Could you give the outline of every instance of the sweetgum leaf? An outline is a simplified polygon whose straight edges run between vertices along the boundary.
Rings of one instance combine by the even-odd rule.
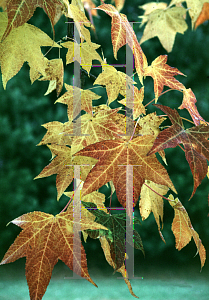
[[[184,145],[185,153],[186,158],[188,162],[193,175],[194,181],[194,186],[193,191],[191,197],[193,196],[197,188],[200,184],[206,175],[208,169],[207,164],[207,160],[209,160],[209,143],[208,139],[209,135],[209,126],[201,125],[191,128],[185,129],[181,118],[177,111],[166,106],[156,104],[155,106],[159,108],[167,114],[173,125],[159,133],[159,134],[155,140],[153,145],[151,149],[147,154],[148,156],[160,151],[166,148],[173,148],[182,143]]]
[[[104,226],[110,230],[85,230],[91,238],[97,238],[101,236],[105,236],[110,246],[111,257],[114,262],[115,266],[115,271],[122,267],[125,257],[125,248],[126,226],[126,213],[123,213],[111,215],[101,210],[98,210],[96,204],[89,202],[83,202],[82,200],[82,204],[96,217],[95,222],[96,222]],[[140,236],[136,230],[133,230],[134,240],[134,247],[141,250],[144,254],[143,244]],[[140,221],[134,216],[134,223],[140,224]]]
[[[96,286],[96,285],[90,277],[88,271],[85,251],[81,243],[81,260],[72,258],[76,255],[73,251],[73,241],[75,226],[73,219],[73,204],[67,212],[61,213],[55,216],[45,213],[37,211],[25,214],[12,221],[12,223],[22,228],[23,230],[16,239],[14,243],[9,248],[1,262],[1,265],[8,263],[13,262],[22,257],[26,257],[26,277],[29,288],[31,300],[41,300],[45,292],[51,278],[52,271],[59,258],[61,260],[72,270],[83,277]],[[80,230],[91,229],[105,229],[105,227],[88,219],[85,215],[81,215],[80,224]],[[73,265],[75,261],[77,265]]]

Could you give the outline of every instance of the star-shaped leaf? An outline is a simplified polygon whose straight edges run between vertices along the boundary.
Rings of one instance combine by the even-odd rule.
[[[0,48],[0,59],[2,75],[3,85],[5,89],[8,81],[19,72],[24,62],[28,62],[30,67],[39,72],[43,75],[45,75],[45,68],[44,57],[41,51],[41,46],[60,47],[59,45],[54,42],[51,38],[38,28],[29,24],[25,24],[13,30],[7,38],[1,43]],[[7,23],[6,13],[0,13],[0,21],[3,28]]]
[[[132,107],[133,105],[133,119],[139,118],[138,117],[142,114],[146,114],[145,108],[143,104],[142,103],[144,99],[144,87],[142,87],[139,91],[138,88],[134,86],[134,94],[129,98],[125,97],[125,99],[120,100],[120,104],[121,103],[129,107],[129,104],[130,102]],[[122,95],[124,95],[121,91]]]
[[[122,139],[112,140],[107,140],[89,145],[82,150],[75,154],[95,158],[99,160],[88,175],[83,186],[82,195],[88,194],[104,185],[111,180],[113,181],[118,199],[122,206],[126,208],[126,193],[127,167],[132,164],[133,168],[133,174],[134,198],[134,207],[136,204],[140,194],[142,185],[146,179],[169,187],[174,191],[176,191],[164,167],[160,164],[155,155],[151,156],[147,156],[147,153],[152,147],[155,137],[150,135],[136,137],[130,141]]]
[[[71,155],[71,150],[69,147],[58,145],[52,144],[54,145],[47,145],[50,150],[52,154],[53,159],[51,163],[44,168],[39,175],[34,178],[35,179],[46,177],[50,176],[57,173],[56,181],[57,193],[58,191],[57,197],[58,201],[66,189],[70,184],[74,178],[74,165],[78,165],[81,166],[81,178],[80,177],[77,179],[85,180],[88,173],[92,169],[92,164],[96,163],[96,160],[90,160],[92,159],[87,160],[82,157],[77,157],[73,159]]]
[[[68,51],[66,55],[66,64],[68,64],[74,62],[76,57],[75,54],[76,50],[80,55],[79,56],[79,61],[78,61],[83,68],[84,69],[89,73],[91,69],[93,59],[94,60],[98,60],[101,64],[103,61],[100,56],[96,51],[96,50],[101,46],[94,43],[89,44],[89,43],[84,42],[80,44],[75,43],[70,41],[66,42],[61,44],[61,45],[66,48],[68,49]]]
[[[101,72],[95,81],[94,84],[103,85],[105,84],[109,102],[110,103],[117,99],[119,93],[125,96],[126,94],[126,85],[130,86],[132,87],[136,82],[133,81],[131,77],[128,76],[124,73],[116,70],[114,67],[107,64],[102,64],[102,70],[103,68],[102,74]]]
[[[114,121],[114,118],[112,121],[112,116],[117,115],[117,111],[120,109],[105,109],[107,110],[102,110],[92,116],[85,114],[75,121],[67,131],[66,129],[66,134],[74,135],[72,133],[78,129],[82,130],[81,131],[81,135],[74,136],[72,144],[71,149],[73,155],[80,150],[89,145],[100,141],[117,137],[120,135],[124,134],[125,130],[121,129]]]
[[[109,230],[93,230],[95,231],[87,230],[87,232],[91,238],[97,238],[101,236],[105,236],[110,246],[111,257],[114,262],[116,271],[121,268],[124,262],[125,256],[125,238],[129,240],[126,234],[126,213],[115,214],[111,215],[107,213],[102,210],[98,210],[96,204],[88,202],[82,202],[83,206],[90,209],[88,210],[96,217],[95,221],[104,226]],[[144,254],[144,251],[142,243],[141,238],[137,231],[133,229],[133,234],[134,246],[136,249],[140,249]],[[140,224],[140,221],[135,217],[133,222]]]
[[[209,135],[209,126],[201,125],[191,128],[185,129],[182,121],[177,111],[165,106],[161,105],[154,105],[167,114],[173,125],[159,133],[154,143],[152,148],[147,155],[149,155],[164,149],[167,148],[173,148],[182,143],[184,145],[185,153],[186,158],[188,162],[193,175],[194,181],[194,188],[191,197],[193,196],[197,188],[205,177],[207,173],[207,160],[209,160],[209,143],[208,139]]]
[[[133,48],[134,50],[134,56],[136,69],[141,83],[143,83],[143,79],[144,71],[147,65],[147,60],[140,46],[134,31],[127,19],[126,15],[119,13],[115,7],[109,4],[103,4],[96,8],[100,9],[107,13],[112,19],[111,35],[113,47],[113,50],[115,59],[117,59],[117,53],[120,48],[126,44],[128,44],[132,50]]]
[[[71,86],[67,84],[65,84],[65,88],[67,89],[67,92],[59,98],[57,99],[55,103],[59,102],[60,103],[66,104],[68,107],[68,116],[69,120],[72,120],[74,116],[73,115],[73,111],[78,112],[79,100],[80,100],[80,109],[83,110],[92,115],[92,100],[96,100],[102,97],[98,95],[89,90],[84,90],[79,88],[75,86]],[[75,98],[78,94],[79,99]]]
[[[147,22],[143,35],[140,41],[140,44],[156,36],[158,37],[163,47],[169,52],[171,52],[174,44],[175,37],[178,32],[183,34],[188,28],[187,24],[183,17],[186,13],[186,9],[182,7],[174,7],[170,8],[162,9],[157,9],[153,11],[149,14],[145,16],[139,17],[143,19],[142,25]]]
[[[181,90],[185,89],[184,85],[174,78],[175,75],[185,75],[176,68],[170,67],[170,66],[166,64],[167,60],[167,55],[160,55],[152,62],[151,66],[148,66],[145,70],[144,76],[150,76],[153,78],[154,82],[155,102],[158,98],[163,90],[163,86],[167,86],[173,89],[180,90]]]
[[[76,258],[73,246],[74,238],[75,222],[73,222],[73,206],[72,206],[67,212],[63,212],[55,216],[43,212],[35,211],[21,216],[12,221],[12,223],[22,228],[23,230],[16,239],[14,243],[9,248],[1,262],[1,265],[8,263],[13,262],[22,257],[26,257],[26,278],[28,283],[31,300],[42,299],[51,278],[52,270],[60,258],[71,270],[83,277],[96,286],[96,285],[90,277],[88,271],[85,251],[81,243],[81,255],[80,260]],[[105,227],[88,219],[82,215],[79,226],[80,230],[91,229],[106,229]]]

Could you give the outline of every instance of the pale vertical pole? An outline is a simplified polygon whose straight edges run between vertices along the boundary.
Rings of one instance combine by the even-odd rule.
[[[130,85],[128,82],[128,80],[126,80],[126,126],[126,135],[132,135],[134,128],[133,116],[134,100],[134,85]],[[133,48],[133,39],[130,39],[127,34],[126,35],[126,75],[132,78],[133,78],[133,65],[134,67],[133,53],[134,49]],[[129,24],[132,26],[133,28],[133,24]],[[130,46],[130,40],[132,42]],[[128,39],[129,41],[129,46],[128,43]]]
[[[77,186],[80,185],[81,180],[79,179],[80,177],[80,166],[78,165],[74,165],[74,187],[73,208],[73,279],[83,279],[81,276],[81,227],[80,223],[81,217],[81,212],[80,187]],[[77,190],[75,189],[78,188]]]
[[[75,38],[74,47],[74,69],[73,86],[78,88],[73,88],[73,119],[75,119],[80,113],[81,115],[81,94],[80,90],[81,86],[80,69],[81,60],[80,53],[80,36],[76,26],[76,24],[74,21],[74,40]],[[81,136],[81,118],[77,118],[75,123],[73,123],[73,134],[77,136]]]
[[[126,168],[126,235],[125,244],[126,254],[127,256],[125,260],[126,269],[129,278],[134,276],[134,253],[133,232],[133,225],[134,215],[133,204],[134,200],[133,193],[133,166],[131,165],[127,165]]]

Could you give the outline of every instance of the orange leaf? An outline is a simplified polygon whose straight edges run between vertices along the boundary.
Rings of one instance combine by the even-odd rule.
[[[134,31],[127,19],[126,15],[122,14],[120,14],[114,6],[107,4],[103,4],[96,8],[100,9],[107,13],[112,19],[111,35],[112,39],[113,49],[115,59],[117,59],[117,53],[119,49],[127,43],[133,51],[137,73],[139,77],[141,83],[143,82],[144,70],[145,69],[147,65],[147,61],[145,56],[140,46]]]
[[[205,21],[209,19],[209,3],[206,3],[206,1],[203,5],[202,10],[195,24],[195,29],[200,25],[205,22]]]
[[[197,101],[195,96],[191,89],[192,88],[183,90],[183,93],[184,95],[182,104],[179,107],[179,109],[187,109],[191,116],[195,125],[200,125],[201,123],[208,124],[200,115],[195,104]]]
[[[182,143],[185,149],[185,155],[188,162],[193,175],[194,181],[194,188],[192,194],[190,198],[193,196],[197,188],[205,177],[207,173],[207,160],[209,160],[209,143],[208,139],[209,135],[209,126],[201,125],[191,128],[185,129],[182,121],[177,111],[165,106],[156,104],[155,106],[159,108],[167,114],[173,125],[159,133],[154,143],[152,148],[147,155],[154,154],[152,153],[158,152],[166,148],[173,148]]]
[[[122,206],[126,208],[126,168],[129,164],[133,166],[134,203],[134,207],[138,200],[141,190],[142,185],[145,181],[145,179],[167,186],[175,192],[176,191],[169,177],[165,168],[160,164],[155,155],[151,156],[146,155],[152,146],[154,140],[154,136],[146,135],[148,136],[140,136],[128,141],[122,139],[112,140],[107,140],[93,144],[92,144],[75,154],[95,158],[99,160],[88,175],[82,189],[82,195],[88,194],[104,185],[111,180],[113,181],[118,199]]]
[[[194,229],[191,223],[190,219],[186,210],[177,197],[174,201],[172,194],[169,197],[172,201],[169,202],[172,207],[174,208],[175,214],[172,225],[172,230],[175,236],[176,242],[176,249],[180,250],[187,245],[190,241],[193,236],[197,249],[197,253],[199,253],[201,262],[201,268],[203,267],[206,259],[206,251],[198,234]]]
[[[31,0],[7,0],[7,5],[8,23],[7,27],[2,38],[2,40],[6,38],[9,34],[11,30],[20,26],[27,22],[33,15],[37,7],[39,7],[43,8],[45,12],[48,16],[52,25],[53,31],[54,32],[55,17],[56,15],[57,5],[58,5],[64,8],[63,4],[61,0],[39,0],[41,1],[35,0],[37,1]]]
[[[161,55],[155,59],[152,63],[150,67],[149,65],[145,70],[144,76],[150,76],[153,78],[154,82],[155,101],[157,102],[157,100],[163,90],[164,85],[177,90],[181,90],[185,89],[184,85],[174,78],[175,75],[185,75],[176,68],[170,67],[170,66],[166,64],[167,60],[167,55]]]
[[[51,278],[52,270],[60,258],[68,267],[76,273],[85,278],[94,285],[97,286],[90,277],[88,271],[85,251],[81,243],[81,259],[74,259],[75,253],[73,250],[73,241],[75,226],[73,219],[73,204],[70,209],[66,212],[61,213],[55,216],[45,213],[37,211],[23,215],[12,221],[12,223],[22,228],[23,230],[16,239],[14,243],[9,248],[0,264],[2,265],[8,263],[13,262],[22,257],[26,257],[26,278],[28,283],[31,300],[41,300],[45,292]],[[82,216],[80,222],[79,230],[92,229],[107,229],[107,228],[90,220],[84,216]]]

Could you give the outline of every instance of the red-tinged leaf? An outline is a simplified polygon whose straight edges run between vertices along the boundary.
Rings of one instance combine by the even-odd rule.
[[[203,23],[209,19],[209,3],[206,3],[206,1],[203,5],[202,10],[199,16],[196,21],[195,25],[195,29]]]
[[[184,95],[182,104],[179,107],[179,109],[187,109],[190,114],[192,118],[194,123],[196,126],[202,124],[200,123],[208,124],[200,115],[195,104],[197,101],[195,96],[193,92],[190,87],[190,89],[187,89],[183,90],[183,95]]]
[[[209,126],[201,125],[187,129],[185,129],[181,118],[177,111],[165,106],[161,105],[154,105],[167,114],[173,125],[159,133],[155,141],[151,150],[146,154],[149,155],[158,152],[166,148],[173,148],[182,143],[184,145],[185,153],[186,158],[188,162],[193,175],[194,181],[194,186],[192,194],[190,198],[193,196],[197,188],[200,184],[206,175],[208,169],[207,164],[207,160],[209,160],[209,143],[208,139],[209,135]]]
[[[6,38],[9,34],[12,29],[20,26],[27,22],[33,15],[37,7],[39,7],[43,8],[45,12],[48,16],[51,22],[54,31],[55,18],[56,14],[57,5],[58,5],[64,8],[63,4],[61,0],[7,0],[7,5],[8,23],[7,27],[2,38],[2,40]]]
[[[80,155],[95,158],[99,160],[88,175],[82,189],[82,195],[88,194],[104,185],[111,180],[113,181],[118,199],[122,206],[126,207],[126,167],[132,164],[133,168],[134,203],[134,207],[138,200],[141,190],[142,185],[145,181],[145,179],[167,186],[176,192],[176,191],[169,177],[165,168],[160,164],[155,155],[149,156],[146,155],[152,146],[155,138],[154,136],[147,135],[143,136],[137,137],[129,141],[121,139],[113,140],[108,140],[89,145],[82,150],[76,153],[75,155]]]
[[[206,259],[206,251],[198,234],[194,229],[191,223],[190,219],[186,210],[177,197],[174,201],[172,194],[169,197],[172,201],[169,202],[170,204],[173,208],[175,212],[175,214],[172,225],[172,230],[175,236],[176,242],[176,249],[180,250],[184,247],[190,242],[192,237],[193,237],[194,240],[197,248],[197,253],[199,254],[201,262],[201,268],[203,267]]]
[[[114,6],[107,4],[103,4],[96,8],[102,10],[105,12],[112,18],[111,37],[112,38],[113,50],[115,59],[117,59],[117,53],[120,48],[126,44],[128,44],[133,51],[134,55],[136,69],[141,83],[144,75],[144,70],[147,66],[147,61],[145,56],[138,41],[134,31],[127,19],[126,15],[122,14],[120,14]]]
[[[144,76],[150,76],[152,77],[154,81],[154,86],[155,98],[156,102],[163,90],[164,86],[167,86],[173,89],[178,90],[183,90],[185,89],[184,85],[174,78],[175,75],[185,75],[176,68],[170,67],[170,66],[166,64],[167,60],[167,55],[160,55],[152,62],[151,66],[149,66],[145,69]]]
[[[12,223],[22,228],[23,230],[16,239],[14,243],[9,248],[1,262],[1,265],[13,262],[22,257],[26,257],[26,278],[28,283],[31,300],[41,300],[45,292],[51,278],[52,270],[60,258],[68,267],[80,276],[85,278],[94,285],[97,286],[90,277],[88,271],[85,251],[81,243],[81,257],[76,260],[73,250],[73,241],[75,226],[73,223],[73,204],[70,210],[59,214],[55,216],[41,212],[36,211],[31,213],[25,214],[12,221]],[[80,230],[91,229],[106,229],[105,227],[90,220],[82,215],[79,226]]]

